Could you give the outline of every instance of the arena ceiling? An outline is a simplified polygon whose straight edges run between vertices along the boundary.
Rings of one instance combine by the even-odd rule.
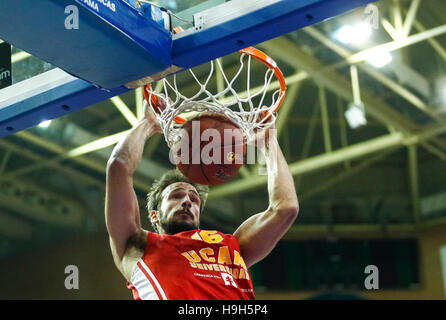
[[[343,43],[337,35],[339,28],[366,20],[371,14],[362,8],[264,43],[257,46],[277,61],[287,79],[288,93],[276,124],[279,141],[294,178],[300,204],[300,215],[286,238],[324,238],[330,236],[369,236],[387,234],[411,234],[419,229],[445,223],[446,193],[445,187],[446,177],[446,19],[442,13],[446,11],[446,3],[441,0],[382,0],[375,3],[379,15],[378,26],[364,42]],[[115,143],[129,129],[142,111],[142,90],[135,90],[52,121],[48,128],[34,127],[0,140],[0,253],[2,257],[84,233],[105,231],[104,204],[106,163]],[[267,176],[258,174],[262,165],[247,165],[228,183],[211,188],[208,205],[202,217],[202,227],[233,232],[243,220],[268,207]],[[147,142],[142,160],[135,175],[134,183],[140,206],[143,226],[150,228],[145,209],[145,196],[152,182],[166,170],[174,167],[169,161],[169,150],[162,135],[156,135]],[[25,78],[30,69],[48,70],[53,67],[13,47],[13,66],[17,70],[15,82]],[[360,100],[364,105],[367,123],[355,129],[351,128],[344,115],[351,103]],[[393,61],[379,68],[369,62],[382,51],[390,53]],[[235,68],[238,59],[232,55],[221,59],[226,69]]]

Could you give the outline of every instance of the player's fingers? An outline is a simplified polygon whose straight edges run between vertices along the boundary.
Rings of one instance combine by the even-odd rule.
[[[165,94],[159,94],[157,98],[158,98],[157,104],[156,107],[160,109],[160,111],[166,110],[165,109],[165,108],[173,104],[172,100],[164,95]]]

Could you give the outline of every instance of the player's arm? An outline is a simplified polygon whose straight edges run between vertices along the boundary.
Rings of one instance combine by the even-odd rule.
[[[248,219],[238,228],[234,234],[238,240],[243,258],[248,268],[267,256],[288,230],[295,220],[298,214],[299,207],[293,179],[276,137],[274,129],[268,131],[269,139],[264,139],[267,143],[263,146],[262,151],[265,156],[268,173],[268,183],[269,205],[266,211],[257,214],[252,216]]]
[[[116,145],[107,164],[106,183],[105,215],[106,225],[109,235],[111,248],[114,260],[117,265],[121,262],[125,252],[128,239],[141,233],[140,214],[137,198],[133,186],[133,175],[142,157],[145,142],[150,137],[161,130],[152,110],[146,106],[145,117],[136,124],[125,137],[125,138]]]

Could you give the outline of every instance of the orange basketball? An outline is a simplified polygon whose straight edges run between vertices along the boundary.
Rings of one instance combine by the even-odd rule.
[[[172,150],[179,170],[193,182],[204,185],[215,185],[223,183],[227,181],[237,173],[243,164],[246,153],[246,146],[244,136],[242,130],[231,121],[222,115],[216,114],[204,114],[186,122],[182,127],[180,138],[179,142],[173,146]]]

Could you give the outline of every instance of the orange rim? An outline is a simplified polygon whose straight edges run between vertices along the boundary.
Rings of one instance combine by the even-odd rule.
[[[267,121],[272,116],[268,114],[277,112],[283,103],[286,93],[286,84],[285,79],[281,71],[274,60],[267,55],[261,51],[253,47],[248,47],[239,51],[240,52],[245,53],[266,65],[270,69],[274,70],[275,75],[279,82],[280,86],[280,92],[279,96],[282,96],[276,108],[272,112],[268,110],[267,114],[264,116],[267,116]],[[151,99],[152,101],[151,103],[149,102],[150,98],[149,92],[152,92],[152,87],[150,83],[144,86],[143,94],[145,98],[148,103],[156,108],[156,112],[159,114],[161,113],[158,106],[158,98],[156,95],[152,95]],[[184,124],[187,120],[177,115],[174,119],[175,122],[179,124]]]
[[[240,50],[240,52],[245,53],[251,56],[259,61],[263,63],[269,68],[274,70],[275,75],[279,82],[280,86],[280,94],[282,97],[279,102],[276,108],[273,112],[277,112],[283,103],[286,93],[286,84],[285,79],[281,71],[274,60],[267,55],[261,51],[253,47],[249,47],[244,49]]]
[[[144,85],[143,92],[145,99],[150,105],[154,107],[155,113],[156,111],[159,115],[161,112],[158,106],[158,97],[154,94],[151,95],[151,102],[149,102],[150,98],[150,96],[149,92],[152,92],[152,88],[151,84]],[[175,122],[179,124],[184,124],[187,120],[179,116],[176,116],[174,119]]]

